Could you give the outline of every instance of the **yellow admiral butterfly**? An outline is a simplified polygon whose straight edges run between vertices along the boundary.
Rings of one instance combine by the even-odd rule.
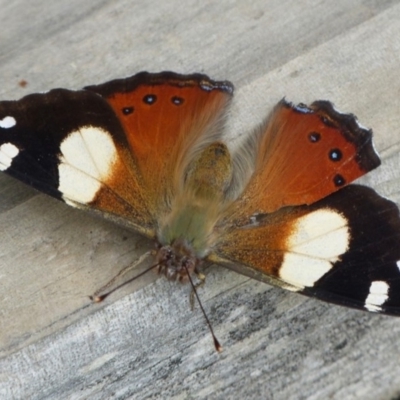
[[[184,75],[168,72],[155,74],[143,72],[129,78],[116,80],[76,91],[55,89],[43,94],[31,94],[18,101],[0,101],[0,170],[74,207],[96,211],[139,232],[155,241],[154,262],[168,279],[187,280],[205,262],[217,263],[263,281],[327,301],[376,312],[400,315],[400,220],[398,206],[366,187],[348,184],[378,166],[381,162],[373,147],[371,131],[360,126],[353,115],[339,113],[329,101],[317,101],[309,106],[280,101],[263,124],[249,135],[239,147],[233,150],[221,139],[233,89],[232,83],[225,81],[214,81],[201,74]]]

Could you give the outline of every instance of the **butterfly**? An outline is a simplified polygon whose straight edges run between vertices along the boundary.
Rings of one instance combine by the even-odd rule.
[[[224,129],[234,89],[229,81],[215,81],[202,74],[183,75],[171,72],[152,73],[142,72],[133,76],[78,90],[55,89],[45,93],[28,95],[17,101],[0,101],[0,170],[73,207],[94,212],[128,227],[153,240],[156,246],[149,256],[168,279],[185,281],[207,263],[216,263],[259,280],[326,301],[369,311],[400,315],[400,216],[396,204],[378,195],[373,189],[350,183],[381,164],[372,142],[372,131],[361,126],[354,115],[338,112],[329,101],[316,101],[309,106],[281,100],[262,124],[233,149],[224,140]]]

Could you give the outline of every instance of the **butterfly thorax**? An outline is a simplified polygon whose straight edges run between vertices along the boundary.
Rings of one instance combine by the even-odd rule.
[[[157,262],[168,279],[182,279],[188,272],[191,273],[199,263],[207,254],[212,244],[213,230],[217,216],[215,215],[215,206],[207,207],[208,204],[204,202],[199,202],[196,204],[188,204],[174,209],[168,217],[167,222],[160,231],[158,239],[160,246],[157,256]]]
[[[158,240],[161,246],[158,257],[160,265],[165,266],[165,274],[173,279],[186,273],[183,264],[193,271],[200,260],[206,256],[213,242],[213,234],[214,228],[221,214],[221,210],[226,207],[225,192],[231,181],[232,169],[230,154],[225,144],[216,142],[207,146],[189,165],[181,188],[173,200],[170,211],[163,220],[158,233]]]

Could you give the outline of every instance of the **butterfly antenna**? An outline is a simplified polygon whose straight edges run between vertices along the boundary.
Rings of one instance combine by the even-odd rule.
[[[113,286],[115,282],[123,276],[129,271],[136,267],[136,266],[140,264],[148,257],[154,255],[153,251],[148,251],[139,258],[135,263],[131,264],[124,268],[108,282],[94,293],[94,294],[88,297],[93,301],[97,303],[102,301],[111,294],[126,285],[137,279],[145,274],[151,270],[159,266],[158,263],[151,266],[143,271],[139,274],[128,280],[111,289],[107,293],[101,293]]]
[[[208,326],[213,339],[215,348],[217,352],[222,352],[223,349],[215,335],[212,326],[208,317],[204,309],[197,292],[196,287],[190,275],[187,267],[185,266],[190,283],[192,287],[193,292],[196,298],[202,312],[205,318],[206,322]]]

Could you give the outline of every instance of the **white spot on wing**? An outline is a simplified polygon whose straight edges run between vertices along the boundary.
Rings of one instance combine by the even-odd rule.
[[[101,187],[103,182],[107,180],[112,170],[113,165],[117,159],[117,151],[111,136],[108,132],[98,127],[86,126],[70,133],[61,144],[60,148],[62,155],[60,158],[59,171],[59,185],[58,189],[63,193],[64,197],[73,201],[86,204],[92,201]]]
[[[0,119],[0,128],[7,129],[14,127],[16,125],[16,121],[14,117],[11,116],[7,116],[2,119]]]
[[[338,261],[340,256],[345,253],[349,246],[350,235],[347,222],[344,216],[334,210],[328,209],[321,209],[299,218],[295,223],[293,233],[287,240],[286,245],[287,252],[285,254],[283,262],[279,272],[281,279],[297,287],[310,287],[330,270],[333,264]]]
[[[399,270],[400,270],[400,261],[397,261],[396,264]]]
[[[382,306],[388,298],[389,285],[383,281],[373,281],[370,286],[369,293],[365,301],[365,307],[368,311],[375,312],[380,311]]]
[[[14,145],[10,143],[5,143],[0,146],[0,171],[4,171],[8,169],[11,165],[13,160],[19,153],[19,149]]]

